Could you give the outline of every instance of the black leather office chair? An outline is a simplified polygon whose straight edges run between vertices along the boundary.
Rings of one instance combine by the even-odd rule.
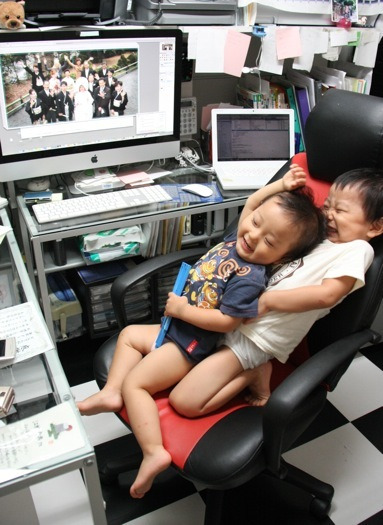
[[[225,490],[240,486],[264,472],[300,487],[312,495],[310,511],[318,517],[324,517],[329,511],[334,488],[284,462],[282,456],[320,413],[325,403],[328,391],[332,391],[359,349],[367,343],[376,341],[376,336],[370,328],[381,301],[383,286],[383,239],[378,238],[374,244],[376,255],[366,277],[366,286],[349,296],[327,316],[316,323],[305,340],[284,365],[273,360],[273,392],[266,406],[261,408],[249,406],[239,397],[221,410],[208,416],[192,420],[180,416],[169,406],[166,392],[157,396],[165,445],[172,455],[174,468],[185,478],[208,488],[205,524],[220,524]],[[296,155],[293,161],[307,167],[318,204],[326,197],[331,181],[339,174],[355,167],[383,167],[383,99],[333,89],[328,92],[316,106],[307,120],[305,135],[307,152]],[[162,269],[174,264],[178,266],[182,260],[194,260],[206,250],[197,248],[168,255],[147,261],[117,278],[112,287],[112,299],[120,328],[127,324],[123,297],[130,287],[151,275],[161,276]],[[96,355],[94,363],[95,377],[100,388],[105,384],[116,341],[116,335],[102,345]],[[121,468],[115,463],[104,466],[104,473],[116,474]],[[118,416],[123,420],[127,419],[124,408]],[[131,434],[127,439],[135,439]]]

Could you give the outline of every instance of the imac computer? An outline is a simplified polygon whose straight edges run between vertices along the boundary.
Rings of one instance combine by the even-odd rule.
[[[5,182],[96,168],[110,167],[171,157],[178,154],[180,147],[180,112],[182,32],[176,29],[91,28],[63,29],[46,31],[28,30],[13,32],[0,32],[0,182]],[[76,106],[88,96],[77,94],[90,90],[91,85],[86,77],[85,66],[89,67],[98,85],[104,84],[100,79],[111,77],[120,83],[120,89],[128,96],[123,110],[115,106],[115,111],[109,111],[110,105],[95,113],[96,101],[91,112],[76,112]],[[65,105],[65,112],[56,105],[64,78],[74,106]],[[52,103],[45,100],[45,108],[39,110],[35,102],[31,112],[31,96],[42,100],[44,86],[56,100],[56,104],[46,111]],[[115,94],[111,86],[108,93],[111,100]],[[105,65],[111,71],[106,74],[102,71]],[[94,88],[91,97],[96,98]]]

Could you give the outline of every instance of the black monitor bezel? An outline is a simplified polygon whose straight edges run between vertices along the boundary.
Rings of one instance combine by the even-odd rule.
[[[61,28],[42,31],[34,30],[21,30],[16,32],[0,31],[0,42],[33,42],[51,40],[79,39],[94,40],[106,38],[112,38],[117,40],[121,38],[141,38],[152,36],[174,37],[176,42],[174,101],[174,111],[173,134],[155,137],[132,139],[124,141],[95,144],[84,145],[45,151],[29,152],[3,156],[0,142],[0,165],[39,159],[44,159],[89,152],[110,150],[139,145],[145,145],[165,143],[171,140],[180,140],[180,115],[182,68],[182,46],[183,36],[181,30],[169,28],[128,28],[124,29],[89,27],[79,27],[77,28]]]

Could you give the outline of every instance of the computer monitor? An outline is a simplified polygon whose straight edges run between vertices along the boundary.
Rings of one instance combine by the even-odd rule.
[[[0,32],[0,182],[22,179],[139,162],[175,156],[180,149],[180,108],[182,32],[176,29],[151,29],[80,28],[43,31],[29,30],[14,32]],[[113,77],[121,82],[128,97],[128,103],[122,115],[109,116],[101,115],[76,120],[75,114],[55,123],[52,118],[38,119],[35,125],[26,110],[32,87],[32,76],[33,66],[40,63],[43,70],[43,75],[52,77],[51,70],[58,70],[63,77],[67,68],[74,83],[72,96],[75,103],[80,84],[86,84],[85,79],[75,78],[83,74],[81,70],[86,60],[99,78],[103,74],[100,70],[104,61],[112,71]],[[34,85],[38,96],[43,97],[40,85]]]
[[[118,17],[123,20],[127,14],[127,8],[128,0],[55,0],[53,3],[46,0],[28,0],[25,4],[25,13],[27,21],[40,25],[82,25],[90,23],[95,23],[112,20]]]

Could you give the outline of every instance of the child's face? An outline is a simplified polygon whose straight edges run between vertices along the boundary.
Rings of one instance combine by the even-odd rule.
[[[341,243],[348,242],[359,239],[369,241],[377,235],[376,230],[373,224],[366,220],[365,213],[363,209],[360,195],[357,187],[346,187],[342,189],[331,186],[329,195],[324,204],[323,210],[326,216],[327,222],[327,238],[334,243]]]
[[[236,247],[239,256],[247,262],[258,264],[266,265],[278,262],[286,256],[290,251],[294,244],[294,234],[291,222],[287,217],[285,212],[274,197],[267,200],[261,205],[251,214],[242,221],[238,229]]]

